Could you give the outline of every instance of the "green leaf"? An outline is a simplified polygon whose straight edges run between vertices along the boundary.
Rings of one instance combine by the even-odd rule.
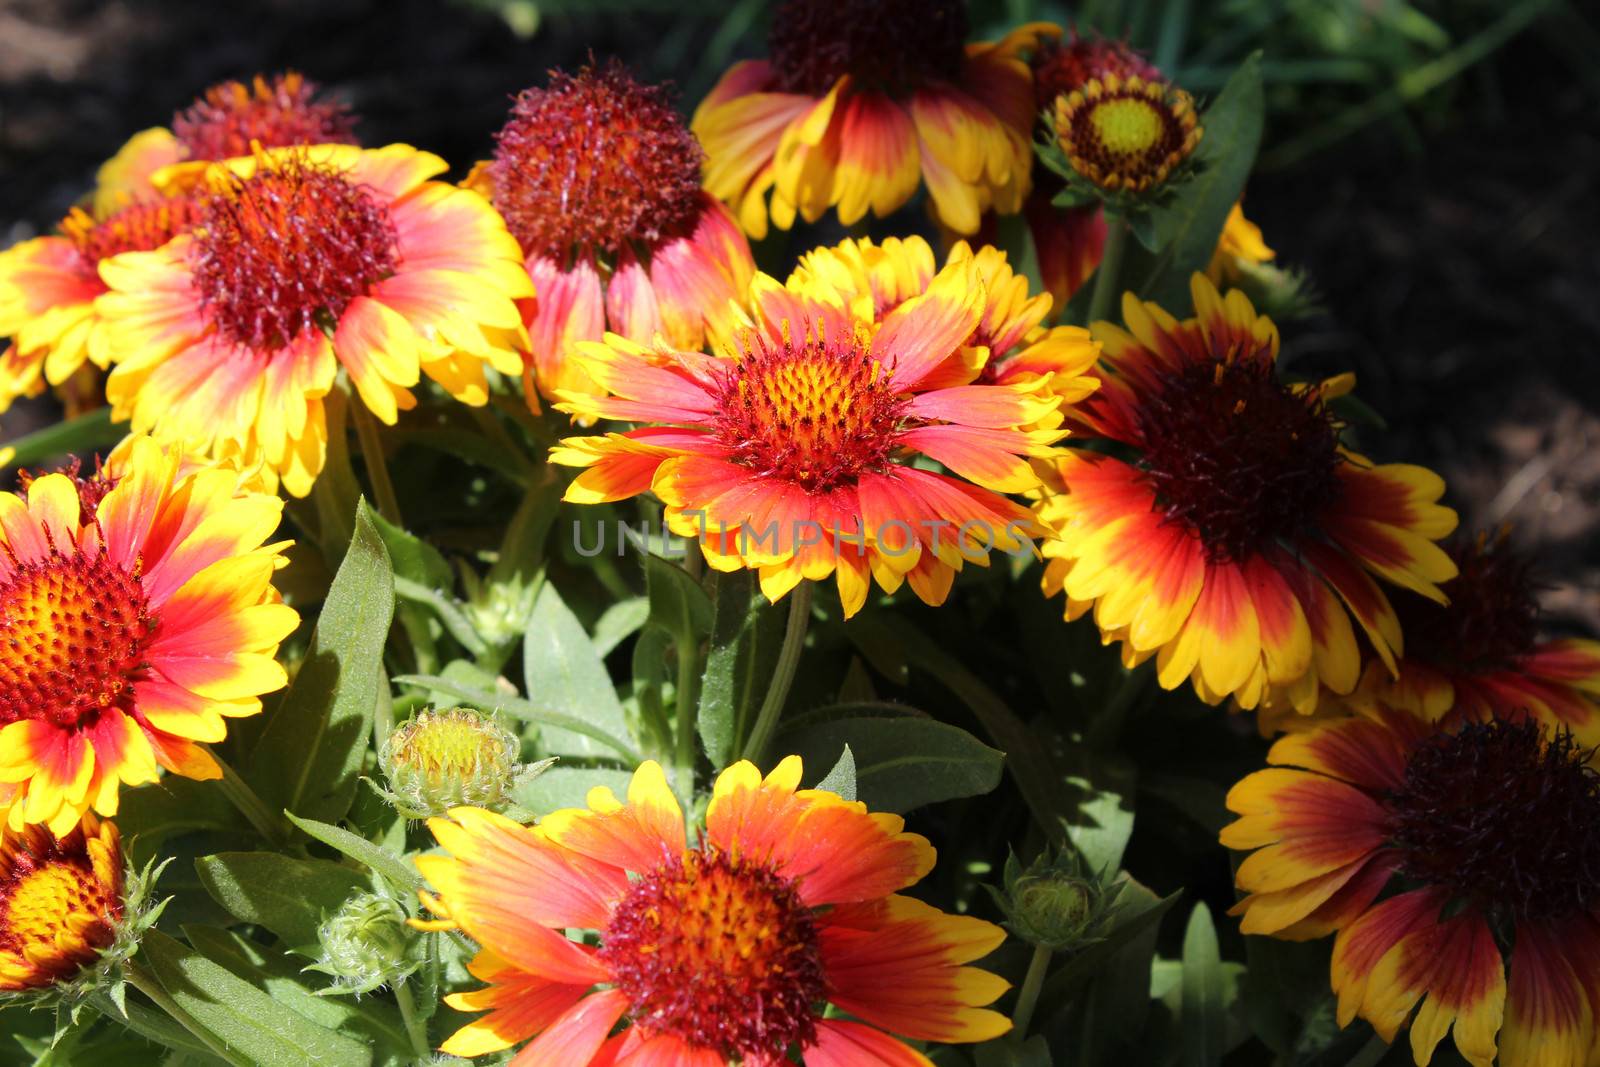
[[[1076,740],[1050,734],[1047,746],[1052,765],[1060,783],[1058,787],[1059,802],[1070,809],[1066,817],[1068,838],[1092,871],[1109,873],[1118,870],[1134,825],[1137,772],[1134,764],[1122,756],[1092,748]]]
[[[455,576],[447,560],[434,546],[389,521],[376,511],[370,511],[369,516],[387,551],[395,574],[438,589],[449,590],[454,587]]]
[[[15,455],[7,466],[12,469],[35,466],[43,461],[78,453],[85,453],[112,446],[124,436],[127,430],[126,424],[113,424],[108,406],[77,417],[57,422],[4,444],[15,449]]]
[[[1073,820],[1073,809],[1065,803],[1058,776],[1043,746],[1002,700],[959,662],[906,621],[886,614],[864,614],[856,618],[846,632],[872,663],[890,647],[901,662],[925,671],[958,697],[977,717],[994,744],[1006,754],[1005,767],[1012,774],[1037,823],[1054,844],[1068,844],[1067,828]]]
[[[597,654],[603,658],[610,654],[620,643],[644,626],[651,613],[650,600],[645,597],[633,597],[610,605],[596,621],[591,639]]]
[[[1260,57],[1257,53],[1243,63],[1201,117],[1204,134],[1196,153],[1199,172],[1174,188],[1172,200],[1153,209],[1149,222],[1159,254],[1141,256],[1131,248],[1122,276],[1128,287],[1177,315],[1189,306],[1188,285],[1192,272],[1204,270],[1210,260],[1229,212],[1241,196],[1261,141],[1264,110]]]
[[[410,1060],[409,1040],[398,1012],[379,999],[356,1000],[319,996],[308,984],[300,961],[284,953],[272,951],[233,932],[185,924],[182,929],[187,940],[202,955],[271,995],[273,999],[314,1023],[336,1031],[392,1046],[401,1055],[387,1058]]]
[[[561,808],[585,807],[588,790],[597,786],[607,786],[620,797],[625,795],[632,776],[631,771],[597,768],[562,767],[558,765],[535,778],[514,788],[513,795],[516,802],[522,807],[540,816]]]
[[[835,793],[845,800],[853,802],[857,800],[857,775],[856,764],[850,747],[846,743],[838,760],[827,774],[815,785],[816,789]]]
[[[591,729],[581,730],[546,720],[543,734],[544,748],[555,755],[591,757],[602,754],[609,743],[596,737],[596,732],[607,738],[624,738],[629,735],[626,719],[605,664],[580,623],[551,583],[544,583],[532,610],[524,643],[524,681],[529,704],[542,712],[550,712],[588,725]]]
[[[138,999],[125,1001],[126,1014],[118,1014],[118,1009],[102,991],[91,994],[89,1002],[105,1016],[135,1033],[174,1051],[197,1058],[204,1063],[220,1063],[201,1041],[163,1012],[149,1007]]]
[[[710,599],[697,581],[678,565],[654,555],[645,555],[644,568],[649,606],[649,623],[682,640],[697,642],[711,632],[713,607]]]
[[[196,870],[205,889],[227,912],[240,920],[265,927],[280,938],[288,948],[309,956],[316,956],[319,950],[317,931],[322,921],[351,897],[370,888],[366,879],[350,868],[325,860],[300,860],[269,852],[231,852],[202,857],[196,861]]]
[[[713,767],[724,767],[731,761],[735,747],[749,730],[775,670],[783,636],[785,618],[757,591],[753,572],[741,570],[714,575],[714,618],[702,681],[697,727],[704,750]]]
[[[158,782],[122,790],[116,822],[123,837],[131,842],[136,840],[142,849],[154,847],[167,837],[198,830],[243,831],[248,825],[242,816],[214,783],[197,781],[169,774],[163,776]]]
[[[502,712],[515,718],[587,737],[632,762],[639,762],[640,756],[628,742],[585,720],[566,713],[552,710],[504,693],[476,688],[445,677],[429,675],[400,675],[393,678],[394,684],[416,686],[481,709]],[[607,692],[616,700],[608,682]]]
[[[1004,767],[1004,755],[961,729],[926,717],[912,716],[866,717],[830,721],[780,733],[777,750],[800,755],[808,767],[833,767],[846,751],[853,756],[857,797],[872,809],[899,813],[928,804],[991,792],[999,783]]]
[[[1204,902],[1198,902],[1191,913],[1183,943],[1181,994],[1184,1067],[1219,1067],[1225,1050],[1226,1012],[1224,978],[1215,928],[1209,909]]]
[[[388,692],[381,662],[394,610],[393,578],[389,558],[365,501],[357,507],[355,532],[330,589],[304,662],[293,684],[262,733],[250,761],[251,782],[269,807],[328,822],[337,822],[349,809],[370,737],[373,712],[382,690]]]
[[[315,1023],[278,1002],[274,997],[163,933],[152,929],[143,936],[139,951],[171,998],[225,1045],[248,1062],[263,1067],[303,1067],[308,1063],[326,1067],[365,1067],[372,1062],[372,1052],[360,1042]]]
[[[405,858],[379,846],[343,828],[314,820],[300,818],[289,814],[290,821],[308,835],[327,844],[381,876],[398,892],[409,897],[422,885],[421,876]]]

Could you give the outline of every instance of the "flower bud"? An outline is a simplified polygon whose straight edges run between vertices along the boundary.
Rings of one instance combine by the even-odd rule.
[[[161,906],[147,907],[148,889],[155,877],[149,868],[137,874],[127,871],[117,826],[87,813],[78,825],[59,838],[43,825],[29,825],[0,839],[0,1007],[19,1000],[51,1001],[76,1010],[87,995],[101,989],[119,1003],[122,995],[122,965],[136,949],[141,934],[157,919]]]
[[[1067,851],[1054,856],[1042,855],[1024,869],[1012,855],[1004,868],[1004,890],[990,890],[1007,918],[1006,926],[1018,937],[1030,943],[1054,951],[1077,951],[1096,941],[1117,896],[1097,878],[1084,872],[1076,856]]]
[[[352,993],[358,995],[402,982],[421,965],[419,943],[410,933],[404,912],[392,899],[374,894],[362,894],[348,900],[338,911],[323,922],[318,931],[321,953],[319,961],[307,968],[332,975],[335,981],[322,993],[333,994]]]
[[[406,817],[423,818],[442,814],[453,806],[468,805],[500,810],[509,802],[509,790],[518,775],[519,740],[490,715],[464,708],[425,711],[394,729],[384,746],[380,757],[389,788],[388,798]]]

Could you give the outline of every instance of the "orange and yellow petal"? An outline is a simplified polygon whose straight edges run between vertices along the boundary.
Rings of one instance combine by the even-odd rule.
[[[771,864],[773,869],[795,882],[803,902],[813,907],[878,899],[918,882],[932,869],[936,854],[925,838],[904,831],[904,819],[885,813],[869,813],[864,803],[845,801],[833,793],[797,789],[802,772],[800,758],[790,756],[764,777],[749,761],[741,761],[719,774],[706,820],[708,841],[738,858]]]

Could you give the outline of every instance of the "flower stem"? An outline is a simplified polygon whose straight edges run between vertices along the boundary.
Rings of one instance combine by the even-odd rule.
[[[231,765],[212,749],[206,749],[223,773],[218,785],[228,799],[264,838],[276,845],[289,840],[290,832],[287,822],[280,816],[276,815],[234,769]]]
[[[1036,946],[1022,985],[1013,1014],[1013,1033],[1020,1039],[1025,1039],[1050,962],[1052,951],[1044,946]]]
[[[676,763],[678,771],[678,789],[686,800],[693,800],[694,780],[698,704],[695,698],[695,679],[699,672],[699,649],[690,632],[678,635],[676,643],[677,667],[676,694]]]
[[[142,993],[222,1060],[237,1067],[249,1067],[245,1061],[232,1053],[212,1034],[175,1001],[154,977],[131,960],[124,966],[124,973],[128,982]]]
[[[743,751],[743,758],[759,762],[774,732],[798,666],[811,613],[812,583],[803,579],[791,594],[791,603],[783,642],[772,680]]]
[[[389,473],[375,418],[358,396],[352,396],[349,403],[362,454],[380,514],[387,520],[397,526],[403,526],[398,502]]]
[[[421,1061],[429,1058],[431,1051],[425,1023],[418,1017],[414,999],[406,982],[399,981],[393,984],[393,989],[400,1013],[414,1053]]]
[[[1095,276],[1095,283],[1091,298],[1086,325],[1106,320],[1113,309],[1118,293],[1122,258],[1130,228],[1125,218],[1107,208],[1105,212],[1106,236],[1100,264]]]

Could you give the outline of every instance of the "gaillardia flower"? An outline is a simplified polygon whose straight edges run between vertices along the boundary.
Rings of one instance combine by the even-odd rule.
[[[219,778],[221,770],[200,744],[224,739],[227,719],[259,713],[261,695],[284,685],[285,674],[274,658],[279,643],[297,624],[296,612],[280,603],[270,581],[287,544],[262,545],[278,526],[282,505],[276,497],[239,490],[239,474],[222,468],[178,474],[179,457],[142,438],[127,453],[123,464],[84,480],[60,473],[31,478],[24,495],[0,494],[0,735],[0,782],[14,786],[8,821],[13,830],[39,822],[64,835],[90,807],[104,816],[117,812],[119,785],[154,781],[158,767],[193,778]]]
[[[1066,176],[1069,188],[1082,188],[1121,207],[1148,199],[1190,160],[1203,134],[1190,95],[1163,81],[1149,81],[1137,74],[1126,76],[1109,73],[1055,99],[1054,124],[1058,145],[1073,173]]]
[[[236,80],[213,85],[173,117],[171,129],[157,126],[135,134],[99,169],[93,207],[97,215],[109,215],[132,202],[160,197],[165,189],[189,187],[204,175],[205,163],[250,155],[257,147],[268,149],[311,144],[356,144],[353,117],[343,103],[323,98],[316,84],[291,71],[267,77],[258,74],[248,86]]]
[[[725,208],[700,187],[701,148],[672,107],[663,87],[640,85],[616,62],[600,69],[586,67],[574,75],[552,71],[548,88],[524,90],[499,134],[493,160],[476,168],[466,184],[490,198],[521,246],[537,295],[522,303],[533,354],[529,381],[553,400],[562,390],[601,391],[568,357],[577,341],[600,341],[607,331],[647,345],[660,333],[675,348],[701,349],[709,332],[729,324],[733,302],[744,294],[755,269],[748,243]],[[532,387],[527,392],[530,404],[538,404]]]
[[[1107,232],[1099,202],[1070,207],[1052,204],[1065,187],[1062,178],[1035,162],[1032,188],[1024,206],[1024,215],[1034,241],[1041,276],[1059,312],[1099,265]],[[1074,30],[1064,42],[1059,27],[1043,31],[1030,59],[1034,88],[1034,106],[1042,133],[1050,137],[1055,100],[1083,88],[1089,81],[1113,75],[1125,79],[1137,76],[1148,82],[1164,80],[1159,70],[1123,41],[1095,36],[1081,36]]]
[[[1552,727],[1566,727],[1585,745],[1600,743],[1600,642],[1574,638],[1546,641],[1539,639],[1538,605],[1527,562],[1508,545],[1504,536],[1471,539],[1456,539],[1446,547],[1461,573],[1441,587],[1451,600],[1447,606],[1408,593],[1397,594],[1394,603],[1407,646],[1396,677],[1374,662],[1364,672],[1357,696],[1404,708],[1433,722],[1449,717],[1471,721],[1531,714]]]
[[[704,182],[711,193],[733,206],[745,230],[757,239],[766,235],[768,222],[787,230],[797,215],[814,222],[831,208],[847,226],[872,212],[880,218],[903,206],[925,183],[938,221],[960,234],[975,234],[984,211],[1017,212],[1028,190],[1034,113],[1028,66],[1017,55],[1035,40],[1036,27],[1022,27],[998,43],[967,44],[966,5],[959,0],[784,0],[772,14],[768,58],[733,65],[698,108],[692,124],[708,154]]]
[[[39,991],[73,981],[84,969],[92,969],[116,943],[125,912],[125,869],[118,831],[112,823],[99,821],[91,813],[58,836],[39,826],[0,838],[0,1006],[12,994]]]
[[[1075,452],[1058,462],[1056,486],[1039,502],[1039,517],[1060,536],[1046,543],[1045,593],[1066,593],[1066,616],[1075,619],[1092,607],[1105,640],[1121,642],[1129,666],[1156,655],[1158,681],[1170,689],[1191,677],[1197,694],[1212,704],[1231,697],[1251,709],[1272,689],[1302,712],[1315,707],[1319,684],[1349,694],[1360,675],[1360,652],[1349,620],[1352,614],[1391,672],[1403,646],[1395,610],[1372,576],[1440,601],[1437,583],[1455,576],[1456,566],[1434,542],[1452,532],[1456,513],[1437,504],[1444,482],[1420,466],[1373,464],[1340,444],[1340,425],[1325,404],[1349,379],[1308,386],[1288,386],[1276,377],[1279,332],[1237,289],[1224,298],[1198,273],[1191,286],[1197,316],[1180,321],[1156,305],[1124,297],[1125,329],[1099,321],[1091,329],[1103,346],[1100,388],[1078,406],[1075,432],[1117,444],[1118,453]]]
[[[1011,269],[1004,252],[987,245],[975,252],[965,241],[957,241],[947,256],[947,266],[973,264],[983,289],[984,304],[979,323],[944,371],[936,372],[923,388],[931,388],[945,374],[952,385],[967,385],[975,368],[980,384],[1014,386],[1035,390],[1039,399],[1060,401],[1033,428],[1054,429],[1063,423],[1065,410],[1091,393],[1099,384],[1091,371],[1101,351],[1085,328],[1074,326],[1043,327],[1052,305],[1047,293],[1029,294],[1027,279]],[[938,272],[933,250],[920,236],[888,239],[880,245],[869,239],[852,239],[804,254],[785,284],[790,290],[822,299],[848,300],[859,316],[879,322],[905,301],[926,291]]]
[[[482,405],[487,399],[486,365],[513,377],[521,373],[525,337],[514,300],[533,294],[517,245],[489,204],[475,193],[429,179],[447,169],[440,158],[400,144],[367,151],[341,144],[271,150],[213,165],[208,171],[196,226],[154,252],[129,252],[101,261],[100,274],[110,289],[97,303],[118,362],[106,385],[114,416],[196,452],[262,469],[297,497],[307,494],[324,463],[326,443],[324,400],[342,366],[366,407],[388,424],[416,403],[412,391],[424,373],[465,403]]]
[[[1369,704],[1360,715],[1277,740],[1267,758],[1274,766],[1241,780],[1228,795],[1228,807],[1241,817],[1221,832],[1224,845],[1253,852],[1237,867],[1238,886],[1249,894],[1236,906],[1244,932],[1304,941],[1337,931],[1331,970],[1341,1026],[1361,1015],[1389,1042],[1408,1019],[1415,1063],[1425,1066],[1447,1032],[1473,1067],[1588,1067],[1597,1051],[1594,1006],[1600,1000],[1600,777],[1568,732],[1550,733],[1535,720],[1470,722],[1444,731],[1409,713]]]
[[[192,225],[199,213],[190,198],[155,198],[132,201],[101,218],[75,207],[59,225],[58,233],[24,241],[0,253],[0,336],[14,339],[0,357],[0,412],[19,397],[38,394],[46,384],[62,386],[83,368],[87,359],[103,370],[109,364],[110,348],[95,301],[107,289],[98,272],[100,261],[125,251],[152,251]]]
[[[762,274],[752,286],[753,321],[713,355],[636,345],[617,336],[579,348],[584,370],[612,394],[602,398],[571,394],[563,408],[584,417],[660,424],[619,434],[565,439],[551,454],[553,462],[586,468],[567,489],[566,500],[587,503],[624,499],[651,489],[667,506],[664,519],[673,533],[697,539],[710,566],[719,569],[757,568],[764,593],[775,602],[802,580],[836,576],[846,616],[858,611],[874,578],[888,592],[907,582],[926,603],[941,604],[964,561],[986,564],[990,550],[1025,551],[1039,530],[1029,511],[999,494],[1032,490],[1041,484],[1027,457],[1047,457],[1065,431],[1047,426],[1060,402],[1048,373],[1019,374],[1011,384],[983,384],[986,350],[968,351],[990,305],[978,265],[968,258],[950,263],[923,290],[879,316],[871,292],[843,293],[826,279],[788,289]],[[918,453],[948,467],[955,477],[909,464]]]
[[[627,1062],[638,1067],[718,1067],[730,1061],[775,1067],[794,1049],[807,1067],[911,1067],[929,1062],[896,1037],[944,1043],[983,1041],[1008,1031],[1009,1020],[986,1007],[1008,988],[1004,979],[969,965],[1001,944],[1004,931],[976,918],[952,916],[898,893],[930,871],[936,855],[926,839],[904,831],[903,820],[819,790],[798,790],[802,763],[791,756],[766,777],[745,761],[718,776],[700,843],[688,844],[682,812],[657,764],[644,763],[633,777],[625,805],[603,786],[589,793],[588,808],[556,811],[531,829],[479,809],[461,808],[428,823],[447,855],[422,856],[416,862],[439,896],[423,898],[444,921],[420,926],[458,928],[481,945],[468,970],[487,987],[445,998],[458,1011],[488,1011],[443,1043],[445,1053],[473,1057],[533,1038],[516,1059],[529,1067],[576,1067]],[[598,944],[567,939],[570,928],[596,931]],[[854,1018],[823,1011],[828,1004]]]

